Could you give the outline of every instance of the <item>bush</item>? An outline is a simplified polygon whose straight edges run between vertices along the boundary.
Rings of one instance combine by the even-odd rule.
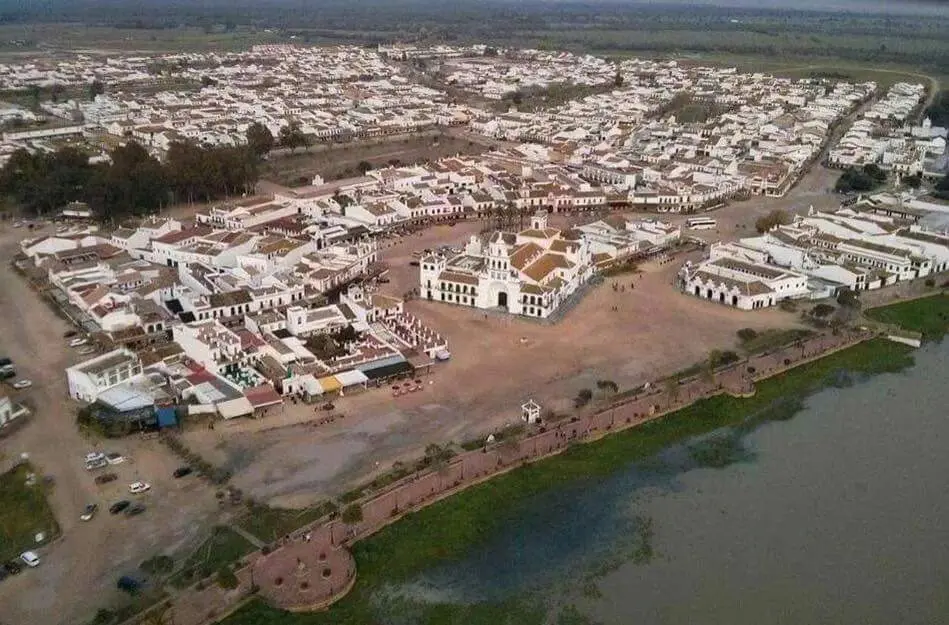
[[[811,314],[815,317],[820,318],[824,318],[831,314],[835,311],[835,307],[831,305],[822,303],[817,305],[812,309]]]
[[[220,587],[228,590],[237,588],[239,584],[239,581],[233,571],[226,565],[221,567],[217,573],[216,580]]]
[[[934,279],[930,278],[927,278],[924,283],[927,288],[934,288],[936,284]]]
[[[157,555],[142,562],[139,568],[146,573],[154,575],[161,575],[169,573],[174,569],[174,561],[172,557],[165,555]]]
[[[586,405],[591,401],[593,396],[593,392],[589,389],[581,389],[577,394],[574,401],[575,407],[580,408]]]
[[[361,505],[353,503],[349,505],[343,510],[341,518],[346,524],[356,524],[362,522],[363,518],[363,511]]]
[[[753,329],[749,328],[744,328],[737,331],[737,335],[740,341],[744,343],[750,341],[754,339],[758,336],[758,332]]]
[[[767,232],[777,226],[790,224],[792,220],[790,215],[786,211],[780,210],[773,210],[768,214],[756,220],[755,225],[756,230],[760,233]]]

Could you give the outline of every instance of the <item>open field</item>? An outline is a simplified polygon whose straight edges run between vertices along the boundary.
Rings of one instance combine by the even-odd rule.
[[[351,144],[338,144],[313,146],[309,151],[301,150],[295,153],[270,156],[262,169],[262,178],[288,186],[310,183],[314,175],[320,175],[327,181],[362,175],[359,166],[363,161],[375,169],[392,165],[408,165],[418,162],[425,162],[459,154],[477,155],[487,150],[483,145],[468,140],[439,133],[433,133],[388,140],[381,139],[373,142],[355,142]]]
[[[58,536],[58,525],[46,498],[46,491],[51,487],[44,484],[42,478],[30,464],[24,463],[0,476],[0,560],[7,560],[15,557],[24,551],[35,548],[36,544],[34,538],[37,533],[45,534],[44,544]],[[27,480],[30,475],[34,476],[32,485],[28,484]]]
[[[435,604],[406,601],[390,604],[374,594],[386,584],[404,582],[432,566],[459,558],[491,536],[495,528],[509,516],[513,516],[525,500],[544,491],[609,474],[629,464],[649,458],[671,444],[727,426],[750,429],[767,420],[791,418],[803,398],[838,381],[841,371],[867,375],[898,371],[912,364],[911,348],[876,339],[826,357],[757,384],[755,397],[743,399],[721,396],[703,400],[663,418],[587,444],[576,445],[558,456],[516,469],[414,513],[353,546],[359,574],[356,590],[326,612],[295,616],[274,610],[258,601],[250,604],[223,622],[227,625],[361,624],[412,614],[412,622],[441,623],[496,623],[499,615],[517,613],[519,623],[544,623],[544,613],[516,606]]]

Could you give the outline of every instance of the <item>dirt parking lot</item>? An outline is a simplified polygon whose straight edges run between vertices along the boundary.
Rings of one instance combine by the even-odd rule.
[[[171,475],[178,462],[159,442],[130,438],[114,441],[92,441],[80,435],[75,423],[76,406],[67,396],[64,367],[85,358],[67,347],[61,335],[70,327],[56,316],[8,265],[20,239],[28,236],[28,230],[0,227],[0,352],[14,360],[19,378],[31,378],[34,387],[14,395],[14,401],[28,400],[36,409],[29,423],[0,441],[4,467],[25,452],[37,469],[55,480],[50,502],[63,534],[59,540],[38,550],[43,564],[0,582],[0,620],[6,625],[66,624],[87,622],[99,608],[124,600],[114,586],[118,577],[135,570],[141,561],[162,550],[168,553],[200,537],[208,523],[218,516],[218,505],[212,490],[193,478],[174,480]],[[94,474],[84,470],[84,454],[97,448],[128,455],[128,462],[100,471],[115,471],[120,479],[103,487],[94,484]],[[142,515],[132,518],[108,515],[107,507],[119,498],[140,499],[148,506]],[[152,492],[135,498],[128,495],[128,483],[141,479],[152,484]],[[98,503],[100,513],[88,524],[78,520],[85,504]]]

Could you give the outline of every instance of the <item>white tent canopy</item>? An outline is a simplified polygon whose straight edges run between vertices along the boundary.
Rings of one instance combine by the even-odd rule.
[[[332,377],[335,377],[343,387],[348,387],[366,383],[370,380],[362,371],[356,370],[352,370],[336,374]]]

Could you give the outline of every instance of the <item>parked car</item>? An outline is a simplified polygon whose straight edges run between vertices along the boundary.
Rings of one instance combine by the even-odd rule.
[[[28,379],[22,379],[17,381],[12,385],[14,389],[21,390],[29,388],[32,386],[32,381]]]
[[[117,582],[117,588],[132,595],[137,594],[142,585],[142,581],[130,576],[121,576]]]
[[[0,380],[4,381],[12,378],[16,377],[16,372],[12,365],[8,365],[0,367]]]
[[[173,474],[174,478],[181,478],[191,474],[193,471],[191,467],[187,466],[183,466],[176,469]]]
[[[83,337],[79,337],[71,340],[68,345],[71,347],[79,347],[87,344],[89,340]]]
[[[86,505],[83,512],[80,516],[80,521],[89,521],[94,517],[98,507],[96,503],[92,503]]]
[[[108,483],[117,480],[118,478],[117,474],[113,473],[106,473],[100,475],[95,478],[95,483],[100,485]]]
[[[131,502],[127,500],[121,500],[112,504],[109,509],[109,512],[114,515],[119,513],[131,506]]]
[[[150,484],[143,482],[138,481],[130,484],[129,487],[129,492],[132,494],[140,494],[146,492],[151,489]]]
[[[420,263],[416,260],[412,260],[409,264],[414,267],[418,267]]]
[[[31,551],[25,551],[20,555],[20,559],[29,567],[37,567],[41,561],[39,557],[35,552]]]
[[[78,350],[76,351],[81,355],[88,355],[93,353],[96,351],[95,347],[86,345]]]
[[[117,453],[107,453],[106,456],[107,463],[110,465],[117,465],[125,462],[126,458],[122,455]]]
[[[125,514],[128,517],[136,516],[144,512],[146,508],[143,504],[137,503],[126,509]]]
[[[105,460],[105,454],[101,452],[90,452],[85,455],[85,460],[87,463],[101,460]]]
[[[18,563],[14,560],[11,560],[3,564],[3,568],[11,575],[15,575],[20,573],[22,569]]]
[[[109,464],[105,458],[101,458],[91,461],[87,460],[85,464],[85,470],[92,471],[106,467]]]
[[[0,357],[0,367],[3,367],[12,366],[13,363],[11,359],[7,357]]]

